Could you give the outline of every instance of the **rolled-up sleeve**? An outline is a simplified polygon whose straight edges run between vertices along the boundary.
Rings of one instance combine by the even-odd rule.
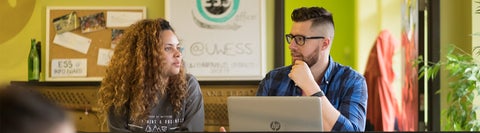
[[[339,110],[341,114],[337,120],[337,121],[332,129],[332,131],[364,131],[365,129],[366,116],[367,106],[367,100],[368,96],[367,91],[368,93],[367,88],[365,80],[357,80],[349,90],[348,88],[346,94],[345,92],[345,97],[343,98],[339,108]]]

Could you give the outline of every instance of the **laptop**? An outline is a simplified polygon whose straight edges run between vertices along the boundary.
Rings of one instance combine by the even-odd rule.
[[[318,97],[282,96],[231,96],[227,98],[227,102],[229,125],[229,130],[234,132],[237,131],[308,131],[323,131],[322,125],[321,106],[321,99]]]

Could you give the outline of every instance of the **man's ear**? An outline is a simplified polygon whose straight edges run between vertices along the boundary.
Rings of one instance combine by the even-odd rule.
[[[330,44],[330,40],[331,42],[330,37],[325,37],[327,38],[324,38],[321,44],[321,49],[324,50],[328,48]]]

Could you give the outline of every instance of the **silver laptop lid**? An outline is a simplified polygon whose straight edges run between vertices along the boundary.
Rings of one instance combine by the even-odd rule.
[[[227,100],[229,124],[230,131],[323,131],[322,125],[321,106],[321,99],[317,97],[282,96],[229,96]]]

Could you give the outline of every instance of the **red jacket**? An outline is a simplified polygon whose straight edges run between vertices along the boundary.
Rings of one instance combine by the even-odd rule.
[[[379,35],[375,42],[375,43],[370,52],[366,68],[364,75],[365,76],[368,88],[368,94],[369,96],[368,101],[367,118],[373,125],[375,131],[394,131],[394,126],[397,109],[397,101],[395,95],[395,91],[392,85],[395,78],[395,74],[392,68],[392,58],[398,45],[393,37],[389,31],[383,30]]]

